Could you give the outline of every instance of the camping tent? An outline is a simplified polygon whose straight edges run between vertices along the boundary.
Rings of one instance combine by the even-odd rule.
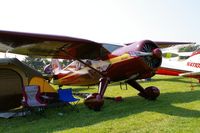
[[[17,107],[21,105],[22,97],[22,87],[26,86],[27,85],[36,85],[40,86],[40,89],[42,93],[55,93],[55,91],[48,83],[43,77],[42,74],[26,65],[19,61],[18,59],[14,58],[2,58],[4,59],[0,59],[0,110],[6,110]]]

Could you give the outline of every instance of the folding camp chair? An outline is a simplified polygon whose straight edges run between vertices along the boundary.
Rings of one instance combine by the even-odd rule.
[[[43,103],[40,98],[41,98],[40,91],[40,90],[39,86],[33,85],[31,86],[26,86],[24,87],[22,92],[23,94],[23,99],[22,103],[24,107],[30,109],[30,111],[35,111],[33,110],[41,111],[43,110],[46,105],[47,107],[47,104]]]
[[[72,93],[72,89],[70,88],[68,89],[58,89],[59,100],[71,106],[73,110],[79,111],[77,107],[76,108],[77,103],[81,100],[79,99],[74,97]],[[73,104],[70,104],[71,103]]]

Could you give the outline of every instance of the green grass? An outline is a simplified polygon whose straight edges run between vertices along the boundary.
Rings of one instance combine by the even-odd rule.
[[[200,132],[200,125],[199,127],[200,120],[200,90],[199,83],[195,80],[187,78],[174,77],[166,76],[154,76],[153,81],[147,82],[140,82],[142,86],[146,87],[149,86],[156,86],[160,88],[161,94],[159,98],[155,101],[149,101],[137,96],[137,91],[128,86],[128,90],[121,90],[118,84],[114,84],[109,86],[105,94],[105,96],[113,97],[118,96],[123,96],[123,102],[117,102],[110,100],[106,99],[103,107],[101,111],[97,112],[87,109],[83,104],[83,99],[78,106],[80,113],[70,111],[69,107],[51,108],[47,109],[42,116],[34,114],[29,116],[24,117],[20,117],[8,119],[0,119],[0,132],[2,133],[6,132],[7,133],[30,133],[42,133],[46,132],[51,133],[66,133],[64,132],[75,133],[79,132],[83,133],[94,132],[96,133],[101,132],[105,133],[110,132],[116,133],[120,132],[153,133],[167,132],[172,133],[177,133]],[[96,92],[98,87],[94,86],[89,88],[79,87],[74,87],[74,91],[83,92]],[[193,82],[194,90],[191,90],[191,82]],[[58,115],[61,111],[64,115]]]

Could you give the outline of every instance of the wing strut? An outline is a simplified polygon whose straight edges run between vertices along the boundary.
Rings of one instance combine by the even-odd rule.
[[[94,68],[88,64],[77,58],[71,55],[64,50],[62,48],[61,51],[62,52],[67,55],[71,57],[73,59],[77,60],[86,66],[90,68],[96,72],[101,75],[102,79],[101,77],[99,81],[98,93],[94,93],[86,97],[84,103],[88,108],[93,109],[96,111],[100,111],[100,110],[104,103],[104,101],[103,97],[107,87],[110,82],[110,78],[106,77],[105,73],[101,72],[98,70]]]
[[[76,60],[77,60],[86,66],[90,68],[96,72],[103,77],[104,77],[105,74],[102,72],[101,72],[90,65],[84,62],[80,59],[73,56],[66,52],[65,50],[61,49],[62,52],[67,55]]]

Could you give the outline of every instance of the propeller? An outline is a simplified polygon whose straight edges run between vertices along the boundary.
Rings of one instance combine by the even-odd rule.
[[[162,58],[162,53],[160,49],[158,48],[154,49],[153,51],[149,52],[133,51],[135,52],[133,53],[137,56],[152,56],[158,58]]]
[[[145,43],[142,48],[141,51],[137,51],[138,56],[142,56],[144,61],[148,64],[149,67],[156,68],[160,66],[161,64],[162,57],[162,53],[160,49],[155,45],[151,45],[147,43]]]

